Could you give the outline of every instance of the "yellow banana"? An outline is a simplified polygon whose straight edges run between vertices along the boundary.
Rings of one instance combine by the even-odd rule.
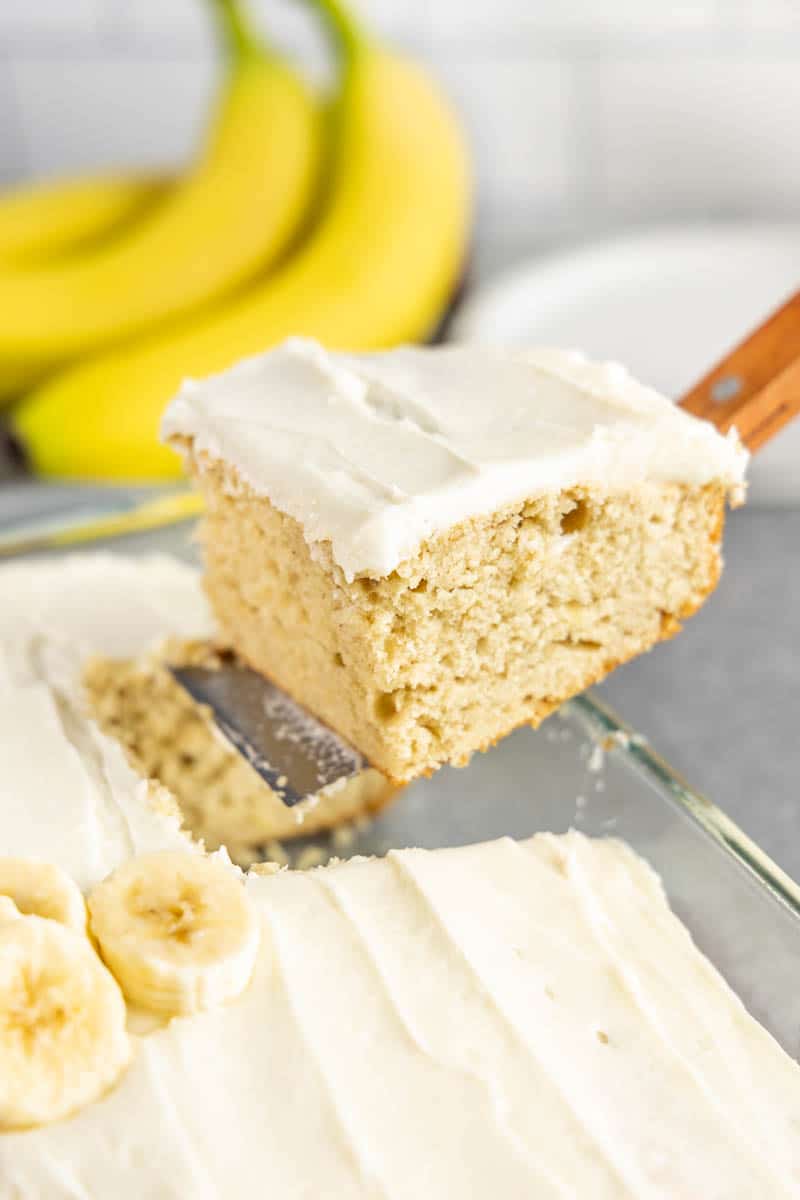
[[[79,178],[64,178],[19,186],[0,194],[0,270],[9,265],[15,268],[34,265],[86,247],[87,243],[114,233],[128,221],[140,214],[166,190],[166,181],[155,175],[98,174]]]
[[[311,91],[287,63],[258,47],[237,28],[233,61],[207,149],[193,171],[147,217],[136,223],[129,233],[79,260],[0,276],[0,385],[8,392],[71,358],[195,308],[238,285],[273,261],[296,235],[307,214],[315,190],[322,149],[322,112]],[[234,0],[218,0],[224,14],[235,13]]]
[[[339,143],[326,209],[308,240],[276,273],[200,319],[182,323],[179,329],[81,365],[44,385],[21,405],[15,419],[16,432],[35,467],[44,474],[100,478],[171,478],[180,474],[179,458],[156,441],[161,411],[185,376],[207,374],[294,333],[317,337],[332,348],[378,348],[427,336],[438,323],[463,269],[469,225],[470,191],[467,157],[460,130],[447,104],[422,70],[361,38],[333,0],[317,0],[344,48],[345,67],[338,111],[334,115]]]

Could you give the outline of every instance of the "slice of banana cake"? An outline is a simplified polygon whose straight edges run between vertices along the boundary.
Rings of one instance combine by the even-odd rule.
[[[717,583],[726,498],[741,501],[747,455],[734,433],[726,438],[612,364],[592,364],[578,354],[553,350],[503,351],[472,347],[406,348],[366,355],[330,354],[313,342],[296,339],[206,381],[186,383],[165,414],[162,435],[184,454],[205,495],[205,584],[217,617],[236,652],[357,746],[385,775],[402,782],[447,762],[459,764],[521,723],[537,724],[561,702],[679,628]]]

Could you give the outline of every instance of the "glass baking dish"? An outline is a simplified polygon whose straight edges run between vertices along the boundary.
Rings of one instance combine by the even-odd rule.
[[[302,856],[308,861],[309,842],[321,851],[319,857],[382,854],[394,847],[456,845],[507,836],[522,838],[540,831],[564,832],[573,826],[591,835],[621,837],[644,856],[660,874],[673,906],[698,943],[748,1007],[793,1057],[800,1059],[800,888],[713,804],[697,794],[636,734],[590,692],[567,704],[538,730],[520,729],[486,754],[476,755],[467,769],[446,768],[404,790],[390,807],[368,825],[332,837],[327,843],[321,836],[285,844],[292,863]],[[189,560],[197,558],[188,523],[167,529],[91,544],[92,551],[102,548],[128,554],[167,552]]]

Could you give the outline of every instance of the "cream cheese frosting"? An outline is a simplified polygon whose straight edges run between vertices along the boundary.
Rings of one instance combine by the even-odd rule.
[[[498,1195],[508,1200],[590,1197],[594,1200],[696,1197],[712,1200],[778,1199],[800,1195],[800,1073],[704,960],[669,910],[651,870],[619,842],[593,842],[576,833],[437,851],[407,850],[310,872],[248,877],[247,888],[262,921],[262,948],[251,985],[237,1001],[215,1011],[173,1021],[137,1038],[133,1062],[114,1090],[67,1121],[27,1132],[0,1135],[0,1197],[21,1200],[158,1196],[164,1200],[220,1200],[238,1194],[410,1200]]]
[[[225,1200],[234,1195],[398,1200],[580,1198],[595,1200],[744,1200],[800,1197],[800,1069],[750,1016],[670,911],[655,873],[624,844],[571,834],[434,851],[404,850],[309,872],[249,873],[245,882],[263,929],[254,978],[242,996],[215,1011],[140,1027],[131,1013],[135,1052],[130,1067],[107,1095],[66,1120],[21,1133],[0,1133],[0,1200]],[[168,631],[204,634],[209,620],[192,570],[162,559],[139,562],[93,557],[0,569],[0,854],[35,855],[59,864],[87,891],[116,864],[159,847],[197,850],[83,712],[75,692],[76,652],[136,653]],[[109,620],[93,622],[91,596],[100,595]],[[120,617],[130,606],[140,613],[135,633]]]
[[[636,382],[619,364],[591,363],[578,353],[546,349],[523,351],[471,347],[405,348],[363,355],[329,353],[315,342],[296,338],[203,381],[187,381],[164,414],[162,436],[180,447],[190,440],[196,454],[228,462],[246,484],[300,522],[308,543],[327,542],[346,577],[388,575],[428,537],[470,516],[486,513],[523,498],[587,483],[620,490],[647,481],[701,484],[718,479],[735,493],[743,484],[747,455],[735,434],[723,438],[711,424],[691,417],[655,391]]]
[[[115,554],[91,552],[35,561],[11,562],[0,567],[0,653],[4,654],[6,680],[37,679],[36,656],[46,647],[51,659],[60,656],[62,669],[68,677],[91,654],[125,657],[135,656],[170,635],[201,638],[212,634],[214,624],[195,569],[170,555],[153,554],[136,558]]]

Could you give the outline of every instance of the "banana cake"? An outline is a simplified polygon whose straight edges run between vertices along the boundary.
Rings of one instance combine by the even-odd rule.
[[[608,1198],[701,1197],[705,1200],[789,1200],[800,1193],[800,1070],[742,1005],[672,914],[655,873],[624,844],[571,833],[429,851],[409,849],[308,871],[238,871],[221,852],[207,857],[127,764],[116,746],[80,717],[61,725],[29,682],[15,690],[19,752],[5,767],[0,814],[0,1200],[228,1200],[232,1196],[392,1200]]]
[[[800,1195],[800,1069],[743,1006],[672,913],[655,872],[624,843],[569,833],[436,850],[404,849],[303,872],[258,863],[243,873],[221,849],[209,855],[188,828],[173,795],[133,767],[117,738],[104,734],[77,690],[86,653],[137,655],[154,633],[201,634],[207,619],[193,572],[161,558],[138,563],[93,556],[0,569],[0,1200],[225,1200],[239,1195],[336,1200],[479,1200],[637,1199],[643,1196],[789,1200]]]
[[[552,350],[502,351],[470,347],[408,348],[366,355],[332,354],[308,340],[294,339],[206,381],[186,383],[165,414],[162,435],[184,455],[205,496],[205,586],[224,634],[239,655],[344,736],[389,778],[403,782],[447,762],[459,764],[521,723],[537,724],[560,703],[626,660],[676,632],[717,583],[726,499],[740,502],[747,455],[738,440],[683,412],[615,364],[593,364],[577,354]]]
[[[337,788],[330,788],[289,809],[221,735],[208,714],[175,683],[165,664],[208,661],[226,651],[216,646],[216,631],[194,567],[160,555],[137,560],[119,556],[88,554],[59,561],[7,566],[0,573],[0,699],[14,707],[14,687],[29,684],[33,690],[26,695],[44,725],[56,716],[69,728],[79,717],[115,741],[139,779],[157,788],[187,830],[210,851],[224,846],[232,859],[243,866],[271,854],[283,856],[282,843],[367,817],[395,794],[392,785],[375,769],[364,770]],[[15,735],[9,714],[0,729],[0,759],[15,752],[9,743]]]

